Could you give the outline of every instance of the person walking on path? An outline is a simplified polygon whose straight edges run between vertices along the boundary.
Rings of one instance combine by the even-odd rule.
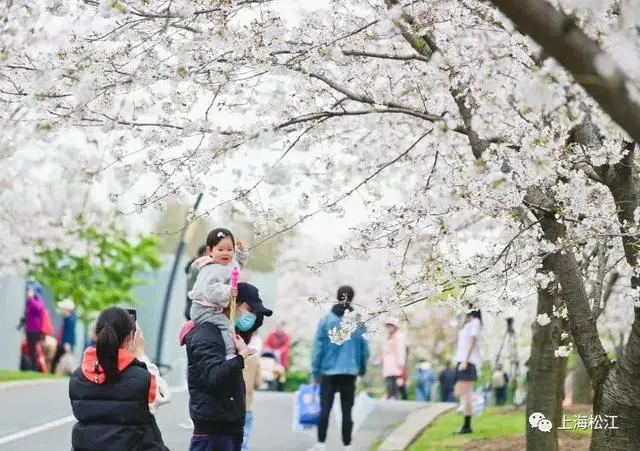
[[[187,294],[192,290],[198,275],[199,269],[192,266],[195,261],[206,254],[207,249],[207,245],[203,245],[198,249],[198,253],[197,257],[191,259],[187,264],[185,268],[185,272],[187,279],[186,288],[186,301],[184,315],[187,321],[191,319],[190,313],[192,304],[192,300]]]
[[[456,381],[456,369],[452,367],[450,359],[445,362],[445,368],[441,371],[438,378],[440,389],[440,396],[441,402],[456,402],[454,394],[455,385]]]
[[[417,366],[416,371],[416,392],[418,401],[427,402],[431,401],[431,388],[433,384],[434,380],[434,376],[432,368],[430,362],[423,361]]]
[[[337,296],[338,303],[320,321],[316,331],[312,349],[312,376],[315,383],[320,383],[320,421],[318,427],[318,444],[311,449],[318,451],[324,450],[326,441],[330,414],[336,393],[340,394],[342,413],[342,439],[345,450],[351,449],[353,424],[352,417],[352,410],[355,399],[356,381],[357,377],[365,375],[369,354],[369,348],[364,335],[366,331],[363,325],[352,335],[350,339],[339,345],[332,342],[329,337],[329,331],[339,328],[346,311],[353,312],[351,304],[354,297],[354,289],[349,286],[343,286],[338,289]]]
[[[76,316],[74,312],[75,308],[75,304],[69,299],[65,299],[57,304],[58,309],[62,318],[62,321],[57,334],[57,349],[51,365],[50,373],[55,374],[57,365],[63,355],[73,353],[76,342]]]
[[[27,283],[27,295],[24,318],[24,324],[27,342],[29,358],[31,362],[31,370],[36,371],[42,370],[38,364],[38,354],[36,348],[42,336],[42,332],[44,323],[45,307],[44,301],[41,299],[42,289],[41,284],[34,282]]]
[[[399,385],[405,387],[405,372],[407,357],[407,353],[404,335],[400,332],[398,323],[393,318],[386,321],[387,336],[383,346],[382,361],[382,374],[385,381],[387,395],[387,399],[397,399],[399,389]]]
[[[499,363],[496,367],[496,369],[492,377],[492,387],[494,391],[495,398],[495,402],[497,406],[502,406],[506,403],[507,397],[507,390],[509,379],[507,373],[503,370],[503,366]]]
[[[144,354],[144,338],[141,330],[126,310],[116,307],[109,307],[100,313],[96,325],[97,339],[96,346],[85,349],[81,367],[76,370],[69,382],[69,394],[73,414],[78,421],[72,429],[72,450],[94,450],[111,451],[132,450],[169,451],[164,443],[154,415],[159,405],[169,401],[168,385],[159,376],[157,367],[151,364]]]
[[[246,408],[246,393],[243,372],[250,351],[244,339],[239,335],[234,334],[233,338],[237,354],[228,360],[221,329],[209,321],[198,324],[189,320],[181,329],[179,337],[180,345],[186,345],[188,364],[188,387],[190,396],[189,405],[191,418],[194,424],[194,430],[189,447],[189,451],[241,451],[244,431]],[[255,325],[259,315],[271,316],[272,311],[264,307],[257,288],[250,284],[242,282],[238,284],[235,318],[235,329],[240,332],[250,331]],[[230,317],[229,306],[224,311],[225,316]]]
[[[456,370],[456,379],[460,386],[460,392],[464,405],[464,423],[461,429],[456,432],[458,434],[465,434],[472,433],[471,423],[473,386],[478,377],[477,370],[481,362],[480,344],[482,327],[482,319],[480,310],[473,310],[468,313],[462,326],[458,333],[455,359],[457,363]]]
[[[289,367],[289,358],[291,342],[289,334],[286,333],[285,328],[286,322],[280,319],[276,325],[276,329],[268,335],[263,345],[264,351],[268,350],[275,351],[279,359],[279,363],[283,368],[285,372]],[[278,382],[278,391],[284,391],[284,383]]]

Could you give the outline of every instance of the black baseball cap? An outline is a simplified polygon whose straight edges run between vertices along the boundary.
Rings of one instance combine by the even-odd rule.
[[[265,307],[260,297],[258,288],[251,284],[244,282],[240,282],[238,285],[237,304],[246,303],[251,306],[256,314],[262,314],[268,317],[272,315],[273,311]]]

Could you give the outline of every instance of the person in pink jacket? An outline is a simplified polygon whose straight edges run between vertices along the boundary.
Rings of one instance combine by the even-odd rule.
[[[404,391],[407,354],[405,338],[399,330],[397,322],[393,320],[388,320],[386,324],[387,333],[387,337],[383,346],[383,352],[381,361],[382,365],[382,371],[386,386],[387,395],[387,399],[396,399],[399,391]]]

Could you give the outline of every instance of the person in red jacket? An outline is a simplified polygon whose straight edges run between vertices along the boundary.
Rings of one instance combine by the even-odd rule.
[[[282,320],[277,322],[275,330],[269,334],[263,345],[263,350],[271,350],[276,352],[279,358],[281,366],[286,370],[289,366],[289,356],[291,343],[290,336],[285,331],[286,322]],[[283,392],[284,388],[284,383],[279,383],[278,390]]]

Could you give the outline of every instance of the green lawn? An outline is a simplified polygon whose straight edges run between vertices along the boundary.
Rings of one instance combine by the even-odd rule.
[[[473,434],[458,436],[452,434],[461,427],[464,418],[454,412],[450,412],[439,417],[408,450],[410,451],[458,451],[463,450],[465,445],[474,440],[485,438],[493,438],[515,436],[522,436],[526,433],[525,428],[525,409],[514,411],[509,408],[499,408],[493,407],[486,410],[481,416],[473,418],[472,422]],[[575,433],[590,435],[591,430],[576,430]]]
[[[55,379],[59,378],[58,376],[36,372],[26,371],[27,372],[16,371],[0,370],[0,382],[19,381],[29,380],[46,379]]]

